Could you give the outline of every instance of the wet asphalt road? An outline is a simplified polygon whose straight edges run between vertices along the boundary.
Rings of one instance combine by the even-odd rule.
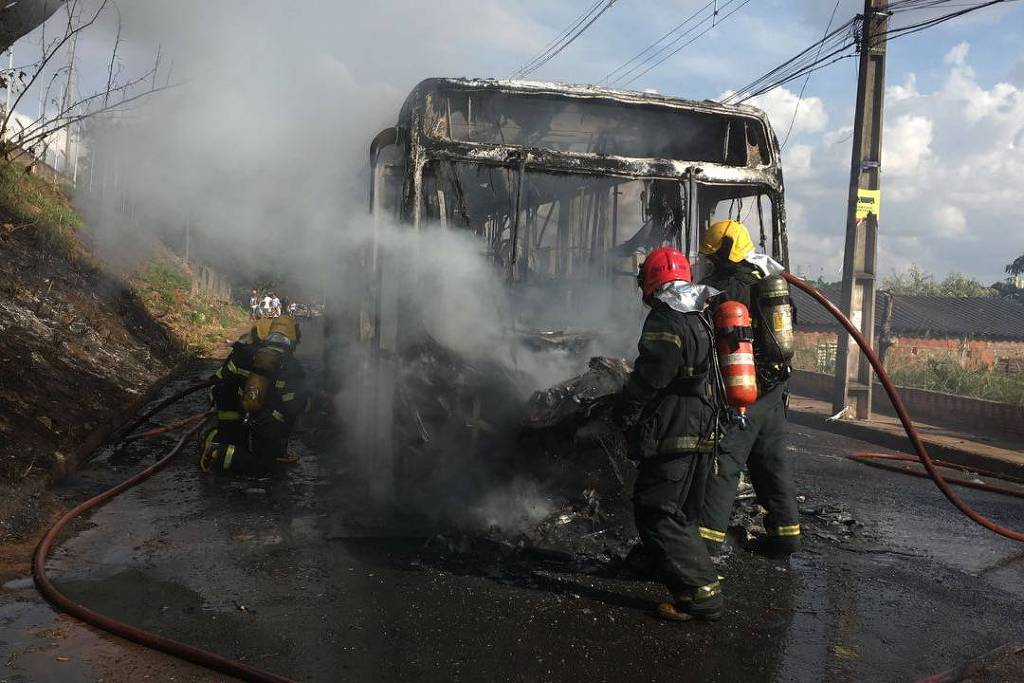
[[[795,425],[790,443],[805,509],[839,503],[865,526],[849,537],[810,513],[803,518],[806,549],[786,562],[734,550],[720,565],[728,602],[728,615],[718,624],[659,622],[650,615],[654,603],[665,596],[656,584],[601,578],[548,563],[504,565],[498,558],[451,561],[424,545],[428,532],[396,531],[356,538],[345,532],[366,520],[360,486],[350,478],[346,455],[301,438],[294,448],[302,460],[283,480],[202,477],[189,453],[152,480],[123,495],[76,526],[48,564],[61,589],[84,604],[131,623],[303,681],[383,680],[474,681],[814,681],[911,680],[950,668],[1007,642],[1024,640],[1024,547],[989,533],[960,516],[928,481],[871,469],[844,459],[845,454],[872,446]],[[105,455],[69,485],[69,496],[101,490],[148,462],[153,453],[138,452],[119,462]],[[101,679],[94,664],[28,665],[4,670],[0,660],[0,679],[10,681],[91,681]],[[1024,529],[1024,502],[966,489],[963,497],[998,521]],[[15,626],[0,604],[0,645]],[[195,680],[200,671],[177,668],[176,680]],[[169,393],[201,376],[193,375],[166,389]],[[131,680],[108,670],[102,680]],[[24,581],[6,590],[28,592]]]

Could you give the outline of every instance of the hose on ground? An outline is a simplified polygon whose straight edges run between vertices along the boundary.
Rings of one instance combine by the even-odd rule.
[[[898,392],[877,355],[860,332],[840,310],[814,287],[791,273],[786,272],[782,274],[786,280],[812,297],[829,311],[854,339],[865,355],[882,384],[919,459],[925,468],[928,475],[943,494],[959,511],[973,521],[987,529],[1007,538],[1024,543],[1024,533],[995,523],[971,508],[951,487],[943,477],[928,453],[913,424]]]
[[[34,552],[32,566],[33,579],[38,590],[57,609],[95,627],[125,639],[238,679],[260,683],[293,683],[290,679],[260,670],[216,654],[130,625],[90,609],[68,598],[52,584],[46,573],[45,565],[52,546],[63,529],[80,514],[105,503],[127,490],[145,481],[167,466],[189,438],[200,429],[201,424],[193,427],[181,437],[167,455],[145,469],[110,489],[80,504],[62,516],[43,537]],[[193,387],[172,397],[178,400],[207,384]],[[164,401],[161,406],[169,405],[172,401]]]
[[[120,435],[125,435],[129,434],[155,415],[169,406],[184,398],[213,384],[213,380],[211,379],[190,386],[180,391],[161,401],[119,431]]]
[[[126,436],[121,440],[121,444],[126,444],[138,440],[150,438],[169,432],[192,426],[198,422],[213,414],[216,411],[210,410],[209,411],[201,412],[168,425],[166,425],[137,434]]]
[[[855,452],[849,458],[859,463],[878,468],[927,479],[929,475],[925,472],[907,469],[892,463],[897,462],[919,463],[919,459],[914,456],[899,454],[891,454],[867,452]],[[960,486],[1013,497],[1024,498],[1024,489],[1014,489],[972,480],[953,479],[949,483]],[[992,478],[1000,478],[998,474],[939,460],[932,460],[937,468],[951,469],[965,473],[976,474]]]

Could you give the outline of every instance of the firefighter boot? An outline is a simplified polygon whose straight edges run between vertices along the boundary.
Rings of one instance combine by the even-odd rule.
[[[768,534],[752,540],[744,547],[748,550],[774,557],[784,558],[800,550],[801,545],[800,528],[799,524],[774,527],[768,527]]]
[[[657,608],[657,614],[660,618],[672,621],[688,621],[694,619],[701,619],[709,621],[718,621],[724,613],[724,599],[722,594],[720,582],[716,581],[705,586],[690,588],[674,594],[674,602],[660,603]]]

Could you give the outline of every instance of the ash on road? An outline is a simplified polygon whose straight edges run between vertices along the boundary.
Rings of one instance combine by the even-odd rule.
[[[443,534],[428,526],[369,527],[360,484],[352,480],[346,454],[325,444],[322,433],[301,434],[294,448],[301,460],[283,480],[203,477],[189,455],[79,523],[50,559],[50,574],[70,597],[122,620],[300,680],[667,681],[909,680],[952,668],[1008,642],[1024,641],[1024,549],[963,519],[929,482],[871,469],[844,459],[869,445],[794,425],[790,444],[804,509],[805,550],[787,561],[770,560],[735,548],[720,564],[728,601],[728,615],[718,624],[661,622],[650,616],[654,602],[665,597],[657,584],[604,577],[595,557],[573,559],[574,546],[533,553],[482,536]],[[62,648],[43,625],[54,621],[25,580],[9,582],[0,593],[0,647],[12,655],[0,661],[0,678],[8,682],[138,680],[140,669],[110,667],[110,660],[143,657],[137,647],[126,656],[118,640],[89,632],[94,648]],[[149,460],[170,441],[156,441],[119,459],[108,452],[66,487],[65,495],[75,498],[107,488]],[[1018,528],[1024,525],[1024,506],[1013,499],[968,490],[963,493],[983,513]],[[216,680],[201,671],[153,655],[144,669],[154,679]],[[167,389],[169,393],[203,375],[200,371]],[[181,414],[201,408],[198,397]],[[609,547],[621,542],[609,529]],[[608,504],[627,510],[624,499]]]

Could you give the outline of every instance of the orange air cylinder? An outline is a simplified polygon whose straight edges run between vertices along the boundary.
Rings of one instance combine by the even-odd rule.
[[[728,301],[718,306],[714,318],[717,341],[717,351],[726,391],[727,402],[742,414],[757,400],[757,389],[752,340],[751,321],[747,307],[740,302]]]

